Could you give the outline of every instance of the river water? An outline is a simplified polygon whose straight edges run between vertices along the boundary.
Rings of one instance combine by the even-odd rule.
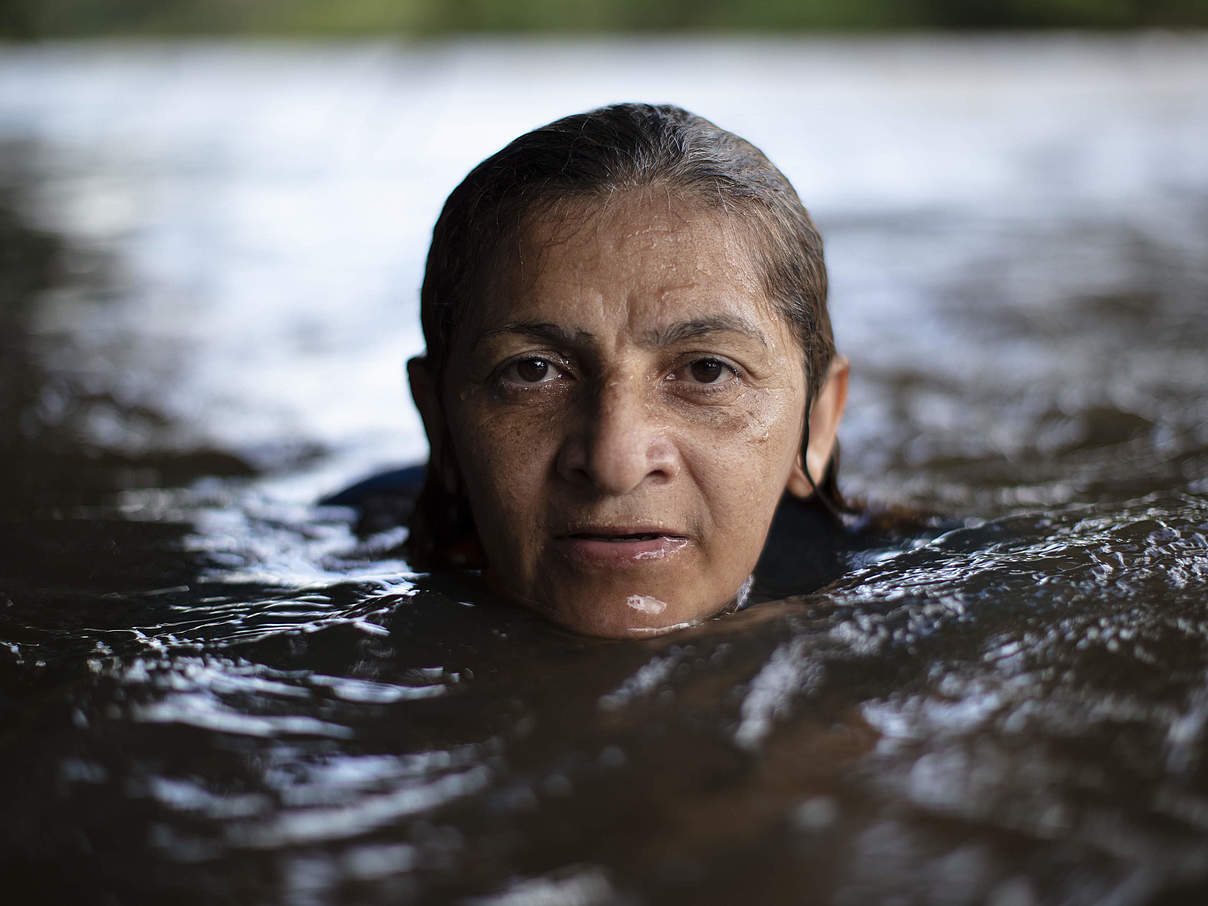
[[[372,904],[1192,904],[1208,899],[1208,99],[1208,40],[1152,34],[1123,38],[904,39],[290,45],[67,44],[0,48],[0,879],[12,902]],[[428,232],[444,196],[471,165],[518,133],[562,114],[621,99],[674,100],[754,140],[791,176],[826,236],[838,344],[853,360],[853,392],[842,438],[847,492],[943,513],[956,528],[857,559],[834,585],[657,639],[610,643],[571,636],[477,593],[466,579],[414,574],[396,553],[403,529],[356,536],[351,512],[314,501],[367,473],[423,458],[424,444],[404,387],[402,361],[419,349],[416,296]]]

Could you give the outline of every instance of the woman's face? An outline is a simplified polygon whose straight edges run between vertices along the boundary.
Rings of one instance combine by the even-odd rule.
[[[665,194],[630,193],[601,208],[578,203],[530,226],[521,238],[515,263],[493,283],[454,337],[440,405],[459,476],[473,513],[493,586],[571,629],[600,636],[635,635],[673,628],[713,615],[735,599],[759,557],[777,502],[787,487],[807,493],[797,462],[807,395],[802,351],[763,290],[741,227],[702,206],[670,201]]]

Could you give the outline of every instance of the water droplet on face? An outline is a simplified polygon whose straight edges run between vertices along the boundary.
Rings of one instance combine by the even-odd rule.
[[[667,607],[666,603],[650,596],[640,595],[635,594],[628,597],[626,601],[627,606],[642,613],[653,615],[661,614]]]

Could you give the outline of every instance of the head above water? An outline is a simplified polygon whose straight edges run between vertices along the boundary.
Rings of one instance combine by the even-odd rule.
[[[785,492],[804,498],[821,492],[835,497],[835,433],[846,396],[846,363],[833,350],[821,238],[789,182],[754,145],[677,107],[624,104],[563,119],[522,136],[475,168],[449,197],[435,228],[420,302],[427,354],[409,363],[412,388],[432,447],[426,484],[412,518],[408,553],[416,568],[479,567],[498,589],[571,629],[610,637],[660,631],[713,615],[738,598],[760,552],[777,503]]]

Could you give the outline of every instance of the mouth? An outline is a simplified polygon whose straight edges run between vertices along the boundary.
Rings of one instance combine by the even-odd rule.
[[[614,543],[649,541],[661,538],[678,538],[683,536],[660,532],[577,532],[566,535],[567,538]]]
[[[625,526],[619,527],[585,526],[555,537],[555,546],[563,555],[585,565],[618,568],[640,565],[647,562],[665,560],[689,545],[689,538],[683,534],[652,526]]]

